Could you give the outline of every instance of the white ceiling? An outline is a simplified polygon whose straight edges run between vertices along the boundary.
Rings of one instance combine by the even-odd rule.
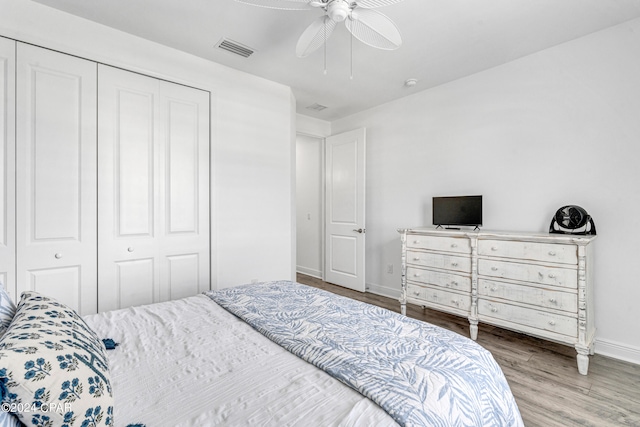
[[[350,36],[342,23],[337,27],[327,44],[327,75],[323,73],[323,48],[303,59],[296,57],[295,48],[298,37],[322,10],[294,11],[265,9],[228,0],[37,0],[41,3],[100,23],[291,87],[297,102],[298,113],[326,120],[334,120],[413,93],[442,84],[629,20],[640,17],[640,0],[408,0],[378,9],[396,23],[403,37],[403,45],[396,51],[384,51],[369,47],[355,40],[353,44],[353,80],[350,79]],[[247,59],[214,48],[223,36],[253,48],[256,52]],[[305,108],[315,103],[329,107],[319,113]],[[409,78],[418,79],[418,84],[412,88],[404,87],[404,81]]]

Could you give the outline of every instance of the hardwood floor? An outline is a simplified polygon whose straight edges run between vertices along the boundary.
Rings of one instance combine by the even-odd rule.
[[[527,427],[612,426],[640,426],[640,365],[623,362],[596,354],[590,357],[589,372],[587,376],[580,375],[577,370],[575,350],[571,347],[558,344],[488,325],[480,324],[477,342],[490,351],[503,370],[518,404],[524,422]],[[362,293],[327,283],[309,276],[298,274],[297,278],[299,282],[399,312],[400,305],[397,300],[368,293]],[[469,325],[467,319],[409,304],[406,315],[449,329],[469,338]]]

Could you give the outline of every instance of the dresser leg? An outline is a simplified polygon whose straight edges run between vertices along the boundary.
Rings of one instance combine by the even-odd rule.
[[[401,314],[406,316],[406,304],[402,303],[401,306]]]
[[[476,320],[470,320],[470,336],[473,341],[477,340],[478,332],[478,321]]]
[[[576,345],[576,349],[578,353],[577,357],[577,361],[578,369],[579,373],[583,375],[587,375],[588,371],[589,363],[589,348],[578,348]]]

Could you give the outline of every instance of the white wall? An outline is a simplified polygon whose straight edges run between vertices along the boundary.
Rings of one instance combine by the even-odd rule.
[[[640,20],[634,20],[506,64],[331,123],[333,134],[360,127],[367,127],[367,280],[369,289],[390,294],[399,294],[400,246],[396,228],[431,225],[431,196],[484,194],[484,229],[546,232],[555,209],[567,204],[576,204],[585,208],[594,218],[598,233],[595,249],[597,352],[640,362],[640,334],[637,329],[640,280],[636,270],[640,254],[640,167]],[[394,274],[386,274],[386,264],[394,264]]]
[[[0,35],[16,39],[161,78],[209,90],[212,94],[211,122],[212,132],[211,168],[212,178],[212,280],[214,288],[242,284],[253,280],[292,279],[295,263],[293,217],[294,168],[295,108],[290,88],[160,45],[91,22],[30,1],[18,0],[0,0]]]
[[[296,267],[298,272],[320,278],[323,278],[323,242],[324,238],[323,229],[323,209],[324,191],[323,156],[324,148],[323,139],[299,134],[297,138],[296,145],[296,199],[297,211],[296,215],[297,227],[297,263]]]

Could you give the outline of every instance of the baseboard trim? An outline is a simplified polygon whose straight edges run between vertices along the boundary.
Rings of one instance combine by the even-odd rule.
[[[322,271],[309,268],[301,266],[296,266],[296,272],[302,274],[310,276],[322,280]]]
[[[634,347],[621,343],[613,341],[598,339],[596,337],[595,348],[595,353],[605,356],[640,365],[640,348]]]
[[[366,291],[374,294],[395,299],[399,299],[401,294],[400,289],[391,288],[384,286],[367,283],[366,286]]]

